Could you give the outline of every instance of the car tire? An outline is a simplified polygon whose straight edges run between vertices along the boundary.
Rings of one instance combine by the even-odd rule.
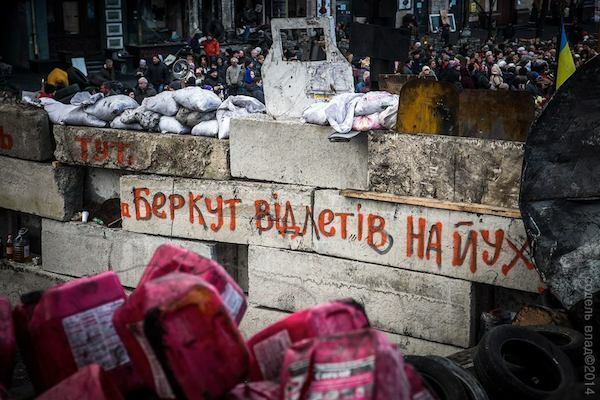
[[[575,381],[575,373],[569,358],[553,343],[535,331],[521,327],[504,325],[493,329],[484,336],[481,340],[474,358],[475,370],[480,382],[492,398],[509,398],[523,400],[531,400],[544,399],[556,394]],[[520,368],[514,369],[517,364]]]
[[[429,357],[419,356],[406,356],[405,361],[413,366],[416,371],[420,374],[424,384],[431,393],[439,400],[468,400],[468,395],[461,381],[453,372],[437,361]]]
[[[456,363],[448,358],[436,356],[430,356],[428,357],[442,365],[449,370],[462,382],[463,386],[468,395],[467,400],[489,400],[487,393],[483,387],[473,375]]]
[[[583,334],[573,329],[554,325],[545,325],[543,326],[527,326],[527,329],[530,329],[540,334],[560,348],[569,358],[575,366],[581,365],[583,361],[583,356],[584,338]]]

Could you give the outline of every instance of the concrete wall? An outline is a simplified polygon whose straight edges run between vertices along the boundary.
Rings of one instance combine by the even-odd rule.
[[[229,179],[230,175],[228,159],[229,145],[227,141],[209,138],[186,135],[160,134],[102,128],[67,126],[54,126],[54,135],[56,142],[55,157],[60,161],[71,164],[167,175],[212,179]]]
[[[232,120],[230,137],[231,149],[231,168],[233,177],[329,188],[344,188],[367,189],[367,136],[362,134],[348,142],[330,142],[327,137],[333,132],[333,128],[307,124],[296,121],[274,121],[248,118]]]
[[[17,263],[3,259],[0,262],[0,296],[7,296],[13,306],[20,302],[20,295],[34,291],[41,290],[66,282],[72,278],[66,276],[47,272],[42,270],[31,263],[23,264]]]
[[[0,104],[0,155],[7,156],[36,161],[46,161],[53,158],[54,147],[54,143],[47,114],[44,110],[30,106],[11,104]]]
[[[93,168],[89,167],[85,168],[84,189],[84,205],[95,204],[100,204],[109,199],[120,197],[120,177],[129,173],[125,171],[99,168]]]
[[[4,157],[0,156],[0,191],[0,207],[48,218],[59,220],[68,220],[77,211],[81,210],[82,198],[82,189],[83,175],[81,170],[73,167],[55,164],[47,164]]]

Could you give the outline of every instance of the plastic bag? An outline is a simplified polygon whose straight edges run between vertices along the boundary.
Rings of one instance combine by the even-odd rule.
[[[73,106],[75,108],[66,114],[63,119],[62,123],[66,125],[78,125],[96,127],[107,127],[107,122],[99,119],[92,115],[84,112],[84,110],[80,107]]]
[[[219,125],[217,120],[212,120],[208,121],[205,121],[198,124],[191,129],[191,134],[195,136],[217,137],[219,130]]]
[[[70,104],[79,106],[80,105],[86,106],[94,104],[100,100],[104,97],[102,93],[97,93],[93,95],[85,91],[78,92],[70,99]]]
[[[142,102],[143,107],[144,106],[149,110],[160,114],[164,116],[174,116],[178,111],[178,106],[173,97],[175,91],[164,91],[154,96],[145,98]]]
[[[389,107],[384,111],[379,114],[379,123],[382,127],[386,129],[390,129],[395,130],[397,122],[398,106],[398,102],[394,105]]]
[[[124,123],[122,119],[122,115],[117,117],[110,123],[110,127],[114,129],[135,130],[143,130],[142,126],[137,122],[129,123]]]
[[[98,119],[93,116],[83,112],[82,107],[73,105],[64,104],[50,98],[42,98],[40,101],[48,115],[51,122],[55,124],[68,125],[79,125],[97,127],[106,127],[106,122]]]
[[[216,111],[204,112],[193,111],[183,107],[181,107],[177,113],[175,117],[181,124],[191,127],[198,125],[199,123],[212,120],[216,120]]]
[[[206,112],[215,110],[220,106],[221,102],[220,98],[212,91],[202,89],[198,87],[186,87],[186,88],[175,91],[173,97],[179,105],[194,111]]]
[[[217,119],[219,127],[218,134],[219,139],[224,139],[229,138],[230,128],[230,122],[232,117],[237,117],[254,113],[261,113],[266,111],[266,107],[258,100],[248,96],[229,96],[221,105],[217,111]]]
[[[162,133],[186,134],[190,133],[190,128],[179,123],[174,117],[166,116],[161,116],[159,123],[159,128]]]
[[[390,94],[391,93],[380,91],[376,91],[372,92],[369,92],[363,95],[357,103],[355,108],[354,115],[357,116],[365,116],[381,112],[398,103],[399,96]]]
[[[125,95],[115,95],[113,96],[105,97],[93,104],[84,108],[85,112],[99,119],[110,122],[117,116],[127,109],[134,109],[139,107],[139,104],[133,99]]]
[[[307,123],[321,125],[329,125],[328,119],[325,111],[330,104],[327,102],[319,102],[311,105],[303,112],[303,118]]]
[[[346,93],[336,96],[329,102],[329,106],[325,111],[329,124],[333,127],[336,132],[342,133],[346,133],[352,130],[354,116],[355,106],[363,95],[360,93]]]
[[[371,115],[354,117],[352,129],[353,130],[361,132],[366,131],[381,129],[382,128],[379,122],[379,115],[380,114],[376,113]]]

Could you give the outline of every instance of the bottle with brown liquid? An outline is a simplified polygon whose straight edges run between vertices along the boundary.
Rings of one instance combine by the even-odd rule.
[[[7,259],[12,260],[14,255],[14,248],[13,244],[12,235],[9,234],[7,238],[5,249]]]
[[[15,262],[23,263],[31,261],[30,247],[30,243],[27,228],[21,228],[18,232],[17,236],[14,242],[14,253],[13,258]]]

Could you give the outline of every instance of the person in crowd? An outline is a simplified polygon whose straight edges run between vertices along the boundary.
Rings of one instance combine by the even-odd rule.
[[[38,98],[55,98],[56,88],[54,85],[48,83],[44,83],[43,90],[39,93]]]
[[[101,93],[106,97],[113,95],[115,95],[114,94],[111,88],[107,80],[107,82],[105,82],[101,83],[99,90],[100,94]]]
[[[265,57],[263,54],[259,54],[257,58],[257,61],[255,65],[255,71],[256,75],[261,77],[262,79],[262,67],[264,63],[265,59]]]
[[[134,99],[140,104],[142,103],[143,99],[153,96],[157,94],[156,90],[154,88],[147,78],[143,77],[138,79],[138,83],[135,89]]]
[[[69,86],[69,82],[68,75],[67,71],[61,68],[54,68],[49,74],[47,78],[47,83],[53,86],[58,90],[65,87]]]
[[[225,83],[220,80],[219,78],[217,69],[213,68],[209,70],[208,74],[203,83],[203,86],[209,86],[213,92],[223,98],[224,96],[223,91],[225,87]]]
[[[216,68],[218,72],[219,80],[222,82],[226,82],[226,77],[227,65],[224,58],[222,57],[218,57],[216,61]]]
[[[97,72],[90,75],[89,82],[94,86],[100,87],[104,82],[111,81],[115,81],[115,73],[112,59],[106,59],[104,64],[102,68]]]
[[[195,59],[193,54],[187,54],[186,56],[186,60],[189,67],[192,71],[195,71],[196,67]]]
[[[145,77],[148,69],[147,62],[145,59],[140,59],[139,62],[138,68],[137,68],[135,73],[137,78]]]
[[[490,89],[495,90],[499,90],[501,86],[505,85],[504,84],[504,80],[503,77],[502,72],[498,64],[494,64],[491,68],[490,87]]]
[[[228,90],[228,95],[238,95],[240,86],[244,76],[244,72],[236,57],[232,57],[230,61],[231,65],[227,68],[226,73],[226,83]]]
[[[204,52],[208,58],[211,63],[216,62],[216,58],[220,56],[220,45],[218,40],[210,34],[208,34],[205,40],[200,44],[203,46]]]
[[[436,76],[434,71],[428,66],[423,66],[421,71],[418,76],[419,78],[424,79],[434,80],[437,81],[437,76]]]
[[[175,80],[166,85],[165,87],[165,91],[173,91],[181,89],[185,87],[185,82],[181,80]]]
[[[129,87],[126,87],[123,92],[124,95],[128,96],[133,99],[135,99],[135,90]]]
[[[260,101],[264,104],[264,93],[262,85],[262,82],[260,78],[257,79],[253,70],[249,70],[244,78],[242,88],[242,94],[253,97]]]
[[[167,67],[160,59],[158,55],[152,56],[152,61],[147,70],[145,77],[149,83],[153,86],[153,90],[159,93],[163,91],[164,87],[168,82],[169,71]]]
[[[369,91],[370,91],[370,71],[366,69],[363,73],[355,87],[355,92],[360,93],[365,93]]]

